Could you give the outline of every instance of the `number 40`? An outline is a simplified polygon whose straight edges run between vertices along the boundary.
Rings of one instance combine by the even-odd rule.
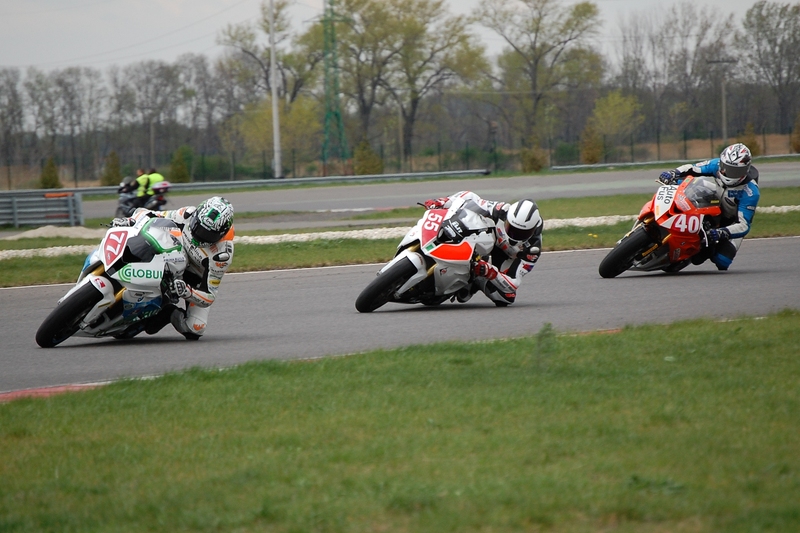
[[[695,215],[688,216],[685,214],[681,214],[675,219],[673,226],[683,233],[698,233],[701,225],[700,217]]]

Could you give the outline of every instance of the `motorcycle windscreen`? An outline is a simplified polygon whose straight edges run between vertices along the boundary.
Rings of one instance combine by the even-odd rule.
[[[700,177],[691,180],[687,185],[683,192],[686,198],[697,208],[702,208],[719,206],[719,194],[716,182],[712,179]]]

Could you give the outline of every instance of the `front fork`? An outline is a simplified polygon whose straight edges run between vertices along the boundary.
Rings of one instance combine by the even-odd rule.
[[[651,215],[645,216],[645,218],[638,220],[630,231],[625,237],[627,237],[639,227],[643,226],[654,242],[651,247],[642,252],[640,261],[642,261],[658,249],[667,244],[672,234],[668,232],[662,237],[660,231],[657,231],[659,226],[656,226],[655,230],[651,227],[655,220],[655,218]]]

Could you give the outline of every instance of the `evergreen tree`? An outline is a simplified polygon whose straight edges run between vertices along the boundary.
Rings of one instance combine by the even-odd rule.
[[[364,140],[356,147],[354,154],[354,173],[357,175],[374,175],[383,173],[383,162],[378,154],[375,153],[368,141]]]
[[[58,171],[53,157],[49,157],[42,171],[40,179],[40,188],[45,189],[63,188],[58,175]]]
[[[106,158],[103,174],[101,176],[100,184],[104,186],[110,186],[119,184],[123,179],[118,155],[117,155],[116,151],[111,151]]]
[[[758,142],[752,122],[748,122],[746,125],[744,134],[741,142],[742,142],[747,146],[751,153],[753,157],[761,155],[761,147],[759,142]]]
[[[191,182],[185,154],[186,149],[180,148],[174,154],[170,166],[168,179],[173,183],[187,183]]]

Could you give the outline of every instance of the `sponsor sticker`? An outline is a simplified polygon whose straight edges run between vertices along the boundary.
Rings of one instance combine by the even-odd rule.
[[[146,268],[135,268],[131,265],[125,265],[119,272],[118,274],[121,280],[126,282],[130,282],[135,279],[146,279],[161,280],[164,271]]]

